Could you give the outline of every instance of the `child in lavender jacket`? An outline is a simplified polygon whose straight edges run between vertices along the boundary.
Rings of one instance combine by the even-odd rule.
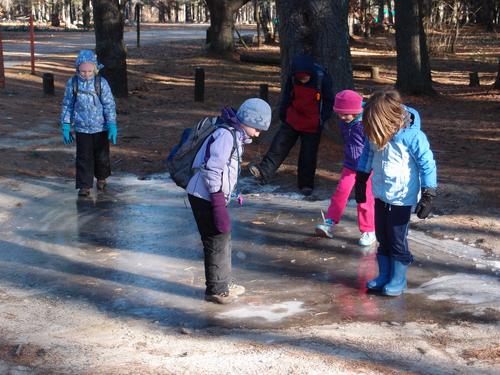
[[[343,167],[340,179],[335,192],[331,198],[331,202],[323,224],[316,225],[316,234],[323,237],[332,238],[334,225],[338,224],[346,206],[350,194],[355,184],[355,179],[358,161],[363,151],[366,140],[364,133],[364,129],[361,119],[363,109],[362,104],[362,96],[351,90],[345,90],[340,92],[336,95],[333,110],[336,112],[340,119],[339,125],[344,143],[344,158]],[[366,202],[357,205],[358,221],[358,227],[361,233],[361,237],[358,243],[362,246],[369,246],[376,240],[374,230],[374,199],[371,190],[371,177],[367,182],[367,196]]]
[[[215,123],[222,125],[229,126],[231,130],[223,127],[219,128],[206,139],[197,154],[193,163],[193,168],[196,172],[191,179],[186,189],[191,206],[203,244],[206,282],[205,300],[216,303],[225,304],[233,302],[237,296],[244,293],[244,287],[230,282],[231,272],[231,223],[227,206],[237,182],[243,150],[243,145],[251,143],[253,137],[258,137],[261,131],[266,131],[269,127],[271,120],[271,109],[265,101],[257,98],[252,98],[245,101],[236,112],[231,108],[225,107]]]

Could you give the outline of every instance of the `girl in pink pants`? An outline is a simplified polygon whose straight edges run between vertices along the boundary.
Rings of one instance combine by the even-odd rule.
[[[335,99],[334,110],[340,119],[339,125],[344,142],[344,159],[342,173],[336,190],[331,198],[331,202],[323,223],[316,226],[316,234],[323,237],[333,238],[334,225],[339,223],[348,201],[349,196],[354,186],[358,161],[361,155],[366,141],[361,120],[362,114],[362,96],[351,90],[345,90],[338,93]],[[371,188],[371,176],[367,182],[367,196],[366,202],[357,205],[358,221],[358,226],[361,233],[359,244],[363,246],[368,246],[375,242],[374,213],[374,200]]]

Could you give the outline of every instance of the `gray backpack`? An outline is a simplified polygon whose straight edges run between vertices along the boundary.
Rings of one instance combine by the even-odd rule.
[[[171,178],[177,185],[184,189],[186,188],[195,171],[192,167],[195,158],[197,154],[204,142],[213,132],[219,128],[224,128],[231,132],[233,139],[233,148],[230,155],[232,155],[237,146],[235,133],[233,128],[223,124],[217,124],[218,117],[208,117],[201,120],[195,127],[184,129],[179,142],[172,150],[169,154],[166,161],[167,168]]]

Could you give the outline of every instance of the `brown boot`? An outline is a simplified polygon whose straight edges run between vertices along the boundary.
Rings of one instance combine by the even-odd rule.
[[[105,188],[107,184],[106,180],[97,180],[97,189],[101,191],[105,190]]]
[[[78,196],[86,197],[90,195],[90,189],[88,188],[80,188],[78,192]]]
[[[246,287],[232,283],[228,287],[229,291],[218,294],[205,294],[205,301],[212,302],[220,304],[228,304],[232,303],[236,300],[238,296],[245,293],[245,288]]]

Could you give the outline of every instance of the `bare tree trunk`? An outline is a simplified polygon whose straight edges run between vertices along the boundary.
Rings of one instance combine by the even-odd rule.
[[[84,29],[90,29],[91,12],[90,11],[90,0],[83,0],[82,3],[82,11],[83,25]]]
[[[378,22],[379,24],[383,24],[384,20],[384,6],[385,0],[377,0],[378,4]]]
[[[303,1],[299,0],[277,0],[277,8],[280,21],[279,28],[282,65],[282,84],[288,75],[291,61],[295,55],[303,53],[310,53],[318,63],[325,67],[332,75],[334,92],[354,87],[353,81],[348,29],[348,0],[340,0],[336,1],[322,0]]]
[[[420,0],[416,1],[412,0],[398,0],[396,3],[396,38],[397,60],[397,80],[396,85],[398,89],[405,93],[416,94],[433,94],[431,74],[425,33],[423,27],[420,5]]]
[[[123,36],[124,24],[122,14],[120,9],[119,0],[93,0],[95,33],[96,39],[96,51],[98,59],[104,66],[102,73],[110,84],[113,94],[118,97],[124,97],[128,95],[126,56],[126,50],[123,41]]]
[[[210,12],[210,19],[211,23],[209,29],[210,51],[220,53],[230,51],[234,49],[233,31],[234,21],[234,13],[242,6],[250,0],[206,0],[206,2]]]
[[[272,30],[273,26],[272,22],[270,5],[270,1],[263,0],[259,0],[259,9],[260,7],[259,19],[262,29],[264,35],[264,39],[265,43],[271,43],[273,40],[273,34]]]
[[[55,27],[59,27],[60,25],[60,13],[61,5],[59,1],[60,0],[54,0],[51,11],[51,25]]]
[[[393,9],[392,4],[392,0],[387,0],[388,10],[388,18],[389,24],[394,25]]]

